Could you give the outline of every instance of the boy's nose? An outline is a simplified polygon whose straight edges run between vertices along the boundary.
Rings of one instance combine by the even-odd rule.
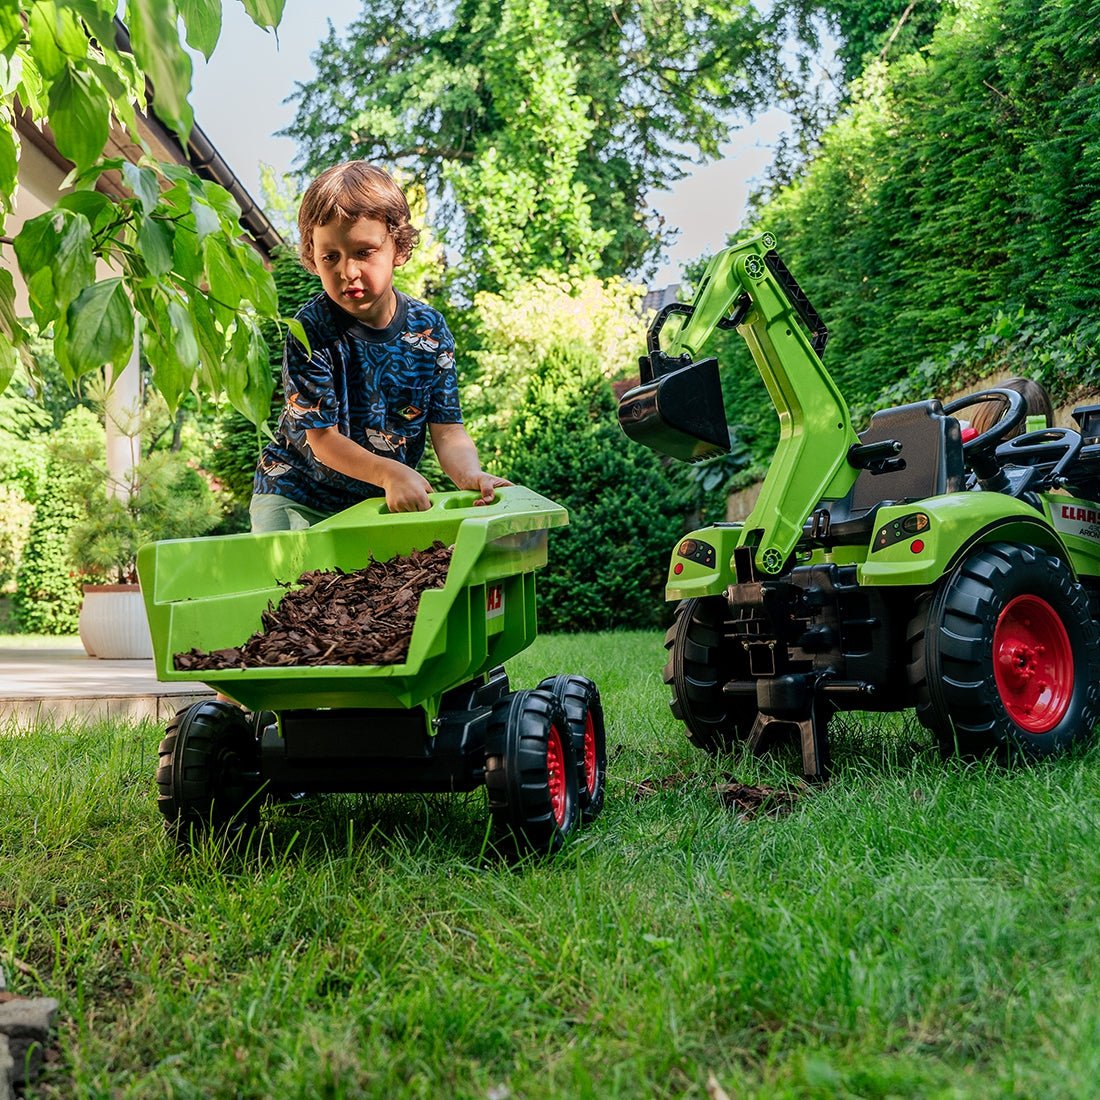
[[[358,278],[361,268],[359,262],[354,258],[349,258],[345,261],[344,270],[344,274],[345,280],[351,282]]]

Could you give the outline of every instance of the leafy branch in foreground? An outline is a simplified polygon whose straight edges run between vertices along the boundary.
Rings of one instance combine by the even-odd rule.
[[[279,316],[275,286],[257,251],[241,238],[240,207],[226,189],[179,165],[159,162],[149,154],[138,127],[138,113],[150,109],[147,78],[156,89],[155,112],[186,148],[193,122],[190,106],[191,62],[177,31],[182,17],[187,43],[209,58],[221,32],[221,0],[133,0],[125,6],[129,35],[117,17],[118,0],[10,0],[0,6],[0,214],[12,212],[21,152],[17,118],[50,126],[59,152],[75,165],[64,184],[72,188],[51,210],[26,222],[12,243],[36,324],[52,330],[55,356],[68,382],[110,364],[116,375],[130,359],[137,336],[155,384],[173,410],[191,388],[225,396],[250,420],[261,423],[269,412],[272,382],[259,323]],[[30,335],[15,311],[15,285],[10,271],[0,269],[0,391],[8,384]],[[263,28],[278,25],[284,0],[241,0],[252,19]],[[112,136],[146,149],[137,163],[104,154]],[[27,369],[34,375],[34,361],[24,353]]]

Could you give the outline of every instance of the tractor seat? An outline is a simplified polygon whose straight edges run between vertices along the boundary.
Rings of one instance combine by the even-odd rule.
[[[940,400],[933,399],[877,411],[872,417],[868,428],[858,436],[861,445],[894,440],[901,444],[901,450],[895,457],[879,461],[861,470],[847,496],[828,505],[829,521],[824,525],[819,518],[811,536],[816,542],[830,545],[867,542],[874,528],[877,512],[880,505],[911,502],[946,493],[964,491],[965,475],[960,425],[956,418],[944,414]]]

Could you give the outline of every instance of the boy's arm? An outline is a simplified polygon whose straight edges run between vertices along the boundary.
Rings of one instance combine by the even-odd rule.
[[[325,466],[351,477],[384,488],[387,507],[393,512],[426,510],[431,507],[427,495],[433,489],[428,481],[415,470],[398,461],[375,454],[342,434],[334,427],[306,429],[307,441],[315,458]]]
[[[510,481],[487,473],[481,469],[479,458],[475,444],[461,423],[434,423],[430,425],[431,440],[442,469],[459,489],[473,490],[481,493],[479,504],[492,503],[495,488],[511,485]]]

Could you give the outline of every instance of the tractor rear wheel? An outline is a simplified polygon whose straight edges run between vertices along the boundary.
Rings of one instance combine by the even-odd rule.
[[[485,780],[493,822],[501,833],[512,836],[520,846],[536,853],[554,852],[577,827],[579,819],[578,767],[565,710],[551,692],[537,689],[514,692],[495,702],[487,728]]]
[[[251,718],[235,705],[221,700],[203,700],[179,711],[167,728],[159,749],[159,766],[157,771],[158,805],[170,833],[182,842],[208,829],[233,836],[246,831],[258,822],[259,802],[258,748]]]
[[[925,598],[909,628],[910,659],[909,674],[919,720],[934,732],[943,755],[975,756],[1000,748],[1015,748],[1034,758],[1050,755],[1089,735],[1100,717],[1100,627],[1091,615],[1088,596],[1062,560],[1027,544],[990,544],[971,553]]]
[[[672,687],[671,709],[674,716],[684,723],[688,739],[695,746],[713,754],[725,752],[747,738],[753,727],[757,714],[755,699],[729,696],[723,693],[723,684],[734,678],[749,678],[747,655],[724,633],[730,606],[723,597],[699,597],[684,600],[676,607],[674,623],[665,635],[665,648],[670,652],[663,674],[664,682]]]
[[[603,709],[597,685],[588,678],[572,675],[560,675],[546,678],[538,685],[539,689],[550,691],[561,704],[565,713],[578,765],[579,802],[582,822],[589,823],[597,817],[603,807],[606,770],[606,737]]]

